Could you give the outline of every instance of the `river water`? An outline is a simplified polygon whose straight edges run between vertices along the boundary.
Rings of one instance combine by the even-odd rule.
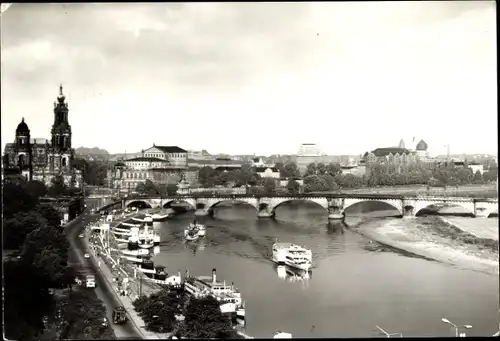
[[[183,239],[183,230],[193,218],[192,212],[179,215],[165,222],[154,224],[162,239],[159,253],[154,258],[155,263],[166,266],[171,273],[188,269],[192,275],[209,275],[214,267],[219,278],[234,283],[241,291],[246,304],[247,322],[244,332],[255,337],[271,337],[278,330],[292,333],[294,337],[373,337],[382,336],[376,328],[376,324],[390,333],[402,333],[405,337],[428,336],[454,336],[454,330],[440,320],[445,317],[457,325],[469,324],[474,327],[468,331],[468,336],[490,336],[498,330],[499,288],[499,276],[461,269],[441,263],[416,257],[386,248],[368,239],[341,223],[327,224],[327,212],[312,203],[281,205],[276,211],[276,220],[257,220],[255,209],[244,205],[217,208],[213,218],[201,218],[207,227],[207,236],[202,240],[187,245]],[[284,242],[293,242],[313,249],[314,268],[308,280],[281,279],[276,266],[270,261],[271,247],[276,238]],[[378,207],[360,204],[348,214],[356,216],[376,215]]]

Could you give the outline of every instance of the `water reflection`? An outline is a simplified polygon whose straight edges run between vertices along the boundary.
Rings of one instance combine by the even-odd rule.
[[[330,235],[340,234],[344,234],[344,232],[345,224],[341,221],[329,221],[326,225],[327,230],[327,234]]]
[[[285,265],[274,265],[279,278],[288,282],[301,282],[305,283],[308,282],[311,277],[312,272],[305,271],[303,270],[295,269]]]
[[[185,248],[190,250],[195,256],[198,251],[203,251],[205,248],[206,240],[207,239],[203,238],[196,241],[185,241],[184,244]]]

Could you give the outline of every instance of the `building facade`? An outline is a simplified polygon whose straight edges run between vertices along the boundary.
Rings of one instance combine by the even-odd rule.
[[[37,180],[49,185],[54,177],[58,175],[62,176],[67,186],[74,187],[82,187],[82,175],[80,171],[73,168],[74,150],[72,147],[72,133],[68,118],[69,109],[63,93],[63,89],[61,84],[58,98],[54,105],[54,119],[51,131],[51,139],[31,138],[31,132],[23,117],[16,130],[14,142],[6,144],[4,154],[4,168],[16,168],[27,180]]]

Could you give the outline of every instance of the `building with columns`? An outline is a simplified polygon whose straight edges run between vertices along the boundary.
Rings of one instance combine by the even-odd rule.
[[[27,124],[23,118],[17,127],[14,142],[6,144],[3,159],[4,168],[15,169],[28,180],[36,180],[44,182],[46,185],[50,185],[52,178],[57,175],[62,175],[66,184],[71,187],[82,187],[82,175],[80,171],[73,168],[74,150],[72,147],[72,136],[71,127],[68,120],[69,109],[63,93],[63,89],[61,84],[59,94],[54,104],[54,119],[51,131],[51,139],[37,138],[31,138],[31,132]]]

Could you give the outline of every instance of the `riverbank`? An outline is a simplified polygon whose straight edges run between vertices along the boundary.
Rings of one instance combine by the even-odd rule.
[[[462,268],[499,275],[498,234],[498,218],[490,218],[486,220],[480,218],[471,218],[430,216],[405,219],[397,218],[379,218],[367,220],[363,218],[352,218],[346,220],[347,225],[354,228],[361,234],[382,244],[430,259]],[[495,237],[490,226],[496,225],[496,238],[481,238],[466,231],[467,225],[469,228],[475,219],[475,229],[483,228],[488,231],[490,237]],[[463,227],[459,229],[456,224]]]

